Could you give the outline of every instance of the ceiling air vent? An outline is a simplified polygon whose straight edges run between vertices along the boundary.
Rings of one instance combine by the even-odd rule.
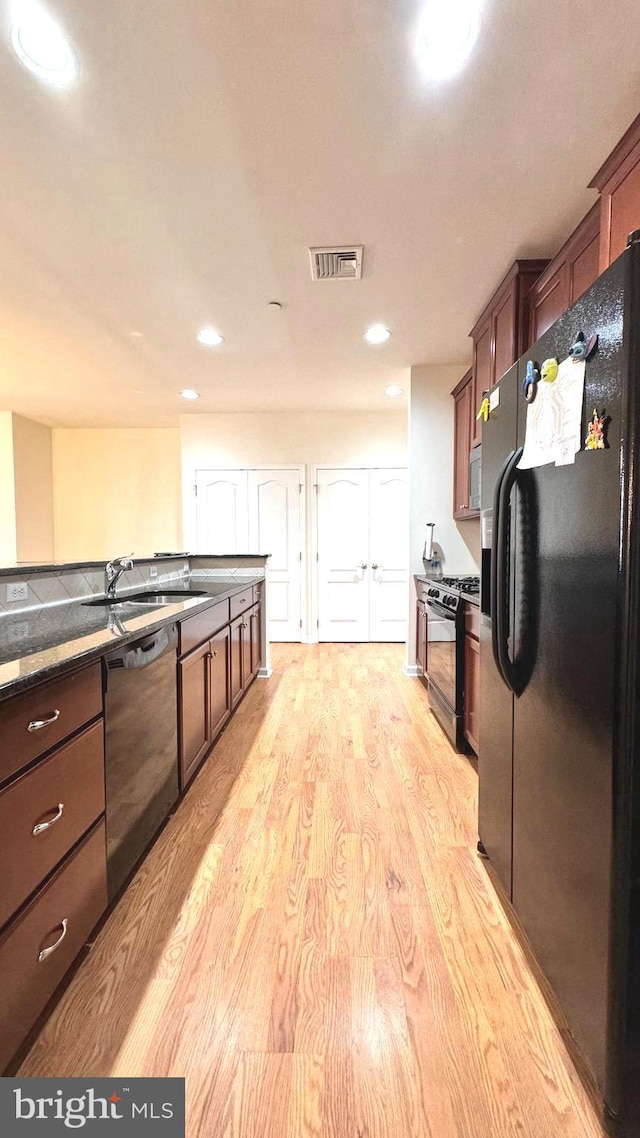
[[[316,281],[325,280],[356,280],[361,278],[362,272],[363,246],[334,247],[317,247],[309,249],[312,279]]]

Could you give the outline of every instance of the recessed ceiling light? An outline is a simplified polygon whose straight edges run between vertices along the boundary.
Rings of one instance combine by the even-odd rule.
[[[209,327],[200,330],[197,335],[197,341],[205,346],[211,347],[218,346],[224,342],[224,338],[216,329]]]
[[[387,341],[390,337],[391,333],[383,324],[374,324],[368,328],[364,335],[364,339],[369,343],[375,345],[381,344]]]
[[[200,398],[200,394],[196,391],[192,389],[182,389],[179,394],[183,399],[191,401],[196,400]]]
[[[404,389],[398,385],[388,385],[384,390],[385,395],[392,397],[398,397],[404,393]]]
[[[471,54],[480,30],[480,18],[481,0],[427,0],[418,23],[416,42],[416,47],[419,64],[426,78],[446,79],[458,72]]]
[[[32,0],[16,0],[13,6],[13,24],[11,34],[12,46],[22,63],[41,79],[51,85],[59,87],[68,87],[77,77],[77,64],[72,48],[58,24],[41,8]]]

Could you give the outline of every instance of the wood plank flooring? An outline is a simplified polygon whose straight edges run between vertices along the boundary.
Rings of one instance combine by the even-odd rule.
[[[109,921],[21,1067],[22,1075],[186,1075],[188,1138],[571,1138],[602,1138],[603,1131],[475,849],[477,777],[468,760],[454,754],[429,713],[423,686],[401,676],[402,648],[394,645],[274,645],[272,680],[256,683]]]

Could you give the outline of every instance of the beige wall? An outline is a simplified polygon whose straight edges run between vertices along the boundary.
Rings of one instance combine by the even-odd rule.
[[[480,547],[480,526],[477,520],[458,522],[453,519],[453,456],[454,402],[450,393],[469,366],[468,365],[416,366],[411,369],[409,446],[410,450],[410,531],[411,537],[410,568],[412,574],[424,572],[422,557],[425,539],[425,522],[435,522],[434,542],[440,548],[444,575],[479,573]],[[414,614],[415,594],[411,589],[408,658],[409,667],[413,664],[415,656],[415,627]]]
[[[312,465],[363,466],[404,466],[408,465],[407,420],[405,409],[382,412],[312,412],[232,413],[186,415],[181,418],[183,484],[183,506],[186,547],[196,547],[194,482],[197,469],[287,464],[306,464],[308,495],[311,491],[311,469]]]
[[[56,558],[64,560],[100,559],[129,554],[144,556],[163,550],[169,551],[182,549],[180,454],[180,432],[178,428],[150,428],[146,429],[53,429],[53,460],[55,547]]]
[[[12,565],[16,559],[16,517],[15,500],[12,415],[10,412],[0,412],[0,566]]]
[[[13,414],[13,445],[16,524],[16,559],[22,562],[51,561],[54,557],[53,481],[52,472],[52,433],[49,427],[19,415]]]

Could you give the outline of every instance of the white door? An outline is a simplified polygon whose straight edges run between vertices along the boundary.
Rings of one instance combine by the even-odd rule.
[[[318,635],[320,641],[360,642],[367,641],[402,642],[406,640],[408,600],[408,513],[409,507],[407,470],[398,469],[331,469],[317,471],[318,585]]]
[[[248,495],[247,470],[203,470],[196,473],[197,535],[198,552],[203,554],[252,552],[249,548]]]
[[[370,581],[369,558],[369,470],[318,470],[317,485],[318,572],[318,633],[320,641],[361,642],[369,641],[369,597]]]
[[[248,470],[249,552],[269,553],[271,556],[267,566],[269,639],[273,641],[301,641],[301,586],[302,554],[301,511],[302,487],[300,470]]]
[[[370,641],[404,642],[407,632],[409,520],[408,474],[406,470],[371,469],[370,474]]]
[[[257,553],[272,554],[267,566],[267,600],[268,636],[271,641],[301,641],[302,541],[302,469],[246,469],[202,470],[196,473],[197,501],[197,548],[199,553]]]

